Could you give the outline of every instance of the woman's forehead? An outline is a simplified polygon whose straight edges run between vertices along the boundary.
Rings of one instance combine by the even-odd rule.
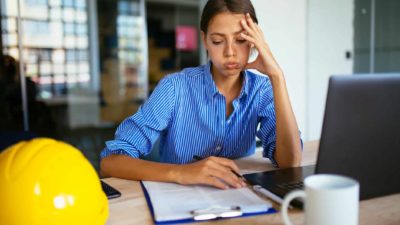
[[[234,35],[240,33],[243,29],[240,23],[241,19],[245,19],[245,15],[243,14],[235,14],[228,12],[223,12],[225,13],[220,13],[214,16],[208,25],[208,32],[211,36],[212,34],[225,35]]]

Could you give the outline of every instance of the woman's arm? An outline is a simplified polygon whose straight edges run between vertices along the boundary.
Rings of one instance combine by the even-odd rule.
[[[111,155],[102,159],[100,165],[102,175],[107,176],[111,176],[125,179],[136,180],[158,181],[165,182],[173,182],[183,184],[202,184],[214,186],[223,189],[228,188],[228,185],[232,187],[239,188],[245,186],[244,182],[235,175],[232,170],[239,172],[239,169],[233,161],[228,159],[215,157],[209,157],[194,163],[181,165],[173,164],[160,163],[148,161],[123,155]]]
[[[280,168],[299,166],[301,162],[302,155],[299,131],[295,117],[290,102],[283,73],[273,56],[269,47],[265,40],[262,32],[258,25],[254,23],[249,15],[247,14],[245,19],[241,21],[242,26],[246,32],[241,34],[244,38],[257,48],[259,55],[255,61],[247,65],[246,69],[256,69],[262,73],[268,75],[273,89],[275,111],[276,117],[276,148],[274,156]]]
[[[276,149],[274,157],[278,164],[281,168],[297,166],[300,166],[301,162],[302,155],[299,131],[295,117],[292,109],[287,91],[286,85],[283,74],[279,74],[281,75],[270,76],[271,83],[273,88],[275,110],[276,116]]]
[[[205,184],[215,186],[221,188],[225,188],[229,185],[233,187],[241,187],[244,183],[235,176],[232,170],[239,172],[238,168],[232,160],[214,157],[210,157],[190,164],[180,165],[152,162],[139,159],[140,155],[146,155],[151,151],[153,144],[163,130],[167,129],[172,118],[175,105],[174,86],[168,77],[162,80],[153,92],[149,99],[145,102],[135,114],[123,121],[117,130],[115,140],[107,142],[106,147],[102,153],[102,159],[100,165],[102,174],[106,176],[110,176],[127,179],[170,182],[174,182],[182,184]],[[121,154],[121,152],[127,153],[128,155]]]

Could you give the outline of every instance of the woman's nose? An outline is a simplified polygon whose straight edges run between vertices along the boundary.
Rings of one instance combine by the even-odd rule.
[[[227,43],[227,44],[224,50],[224,56],[226,57],[230,57],[235,55],[235,51],[234,47],[232,43]]]

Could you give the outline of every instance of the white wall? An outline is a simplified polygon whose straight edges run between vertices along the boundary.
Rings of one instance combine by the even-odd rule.
[[[292,105],[304,140],[310,140],[319,139],[322,125],[329,75],[336,74],[352,74],[353,60],[345,58],[345,52],[349,50],[353,56],[353,28],[354,0],[257,0],[253,0],[260,25],[278,62],[284,70]]]
[[[349,59],[344,58],[346,51],[350,51],[352,56],[354,47],[353,38],[354,0],[308,0],[307,13],[308,16],[307,21],[307,83],[307,139],[312,140],[320,138],[327,91],[329,76],[335,74],[351,74],[353,71],[353,58]]]
[[[302,132],[302,137],[306,138],[307,134],[306,121],[306,79],[306,4],[306,0],[253,0],[252,2],[255,7],[260,26],[269,45],[276,59],[284,72],[293,109],[295,113],[299,128]]]

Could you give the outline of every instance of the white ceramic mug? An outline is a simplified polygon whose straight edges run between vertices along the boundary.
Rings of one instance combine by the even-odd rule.
[[[304,199],[305,221],[306,225],[358,225],[359,209],[359,184],[356,180],[346,177],[338,175],[319,174],[307,177],[304,182],[305,191],[300,190],[294,191],[285,196],[282,206],[282,214],[285,225],[292,225],[288,216],[288,208],[291,201],[296,198],[300,197]]]

